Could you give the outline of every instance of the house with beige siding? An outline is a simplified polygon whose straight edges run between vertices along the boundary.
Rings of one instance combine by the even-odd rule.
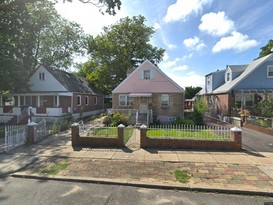
[[[44,65],[39,65],[29,79],[30,91],[26,93],[14,93],[6,95],[0,95],[0,123],[10,123],[14,124],[19,123],[25,123],[25,122],[31,113],[33,121],[39,121],[43,119],[50,121],[71,117],[75,119],[88,116],[102,112],[104,109],[104,96],[94,88],[89,87],[87,82],[84,78],[65,71]]]
[[[113,111],[128,112],[135,116],[135,123],[140,124],[148,124],[154,121],[159,121],[162,123],[169,123],[173,121],[177,117],[184,117],[184,89],[182,88],[171,79],[162,71],[148,60],[145,61],[122,81],[112,92],[112,99]]]

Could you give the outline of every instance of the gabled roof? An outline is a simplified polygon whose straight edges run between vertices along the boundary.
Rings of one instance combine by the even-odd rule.
[[[88,83],[85,78],[76,75],[62,70],[56,69],[52,67],[46,65],[42,65],[47,71],[67,89],[67,91],[72,92],[83,93],[100,94],[100,92],[95,88],[93,88],[89,87]],[[38,67],[39,68],[41,65]]]
[[[216,89],[212,92],[213,94],[226,93],[228,92],[242,80],[246,78],[248,76],[255,70],[263,63],[269,59],[273,57],[273,53],[272,53],[268,55],[253,61],[248,65],[247,65],[246,69],[242,72],[242,74],[233,80],[228,82],[227,82],[218,88]]]
[[[226,66],[232,70],[232,72],[243,72],[246,68],[248,65],[248,64],[244,65],[228,65]]]
[[[184,89],[182,88],[171,79],[163,72],[157,67],[148,60],[146,60],[137,68],[125,79],[111,92],[114,93],[165,93],[179,93],[184,92]],[[144,69],[148,69],[153,70],[153,78],[148,80],[143,80],[141,76],[143,68]]]

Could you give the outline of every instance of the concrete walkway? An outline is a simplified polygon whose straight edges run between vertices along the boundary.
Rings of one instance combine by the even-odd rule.
[[[251,152],[247,151],[237,152],[206,151],[172,150],[143,149],[137,148],[138,130],[135,130],[135,138],[128,141],[128,147],[123,149],[113,149],[73,148],[71,145],[71,135],[69,131],[46,137],[45,139],[34,145],[20,147],[8,154],[0,154],[0,175],[14,173],[13,176],[22,177],[39,177],[66,180],[82,180],[104,183],[110,183],[150,186],[164,187],[197,190],[210,190],[233,193],[261,194],[273,196],[273,153],[269,152]],[[66,161],[69,165],[66,169],[60,172],[55,176],[40,175],[39,170],[47,168],[62,161]],[[177,170],[186,170],[191,176],[190,181],[186,183],[181,183],[176,180],[173,173]]]

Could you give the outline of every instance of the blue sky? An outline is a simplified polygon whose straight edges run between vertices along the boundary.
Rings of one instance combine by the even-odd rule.
[[[86,33],[96,35],[100,33],[102,26],[107,26],[112,24],[124,17],[129,16],[143,15],[147,20],[146,25],[155,27],[155,33],[150,42],[155,46],[166,49],[163,62],[159,63],[159,67],[170,77],[182,87],[189,86],[204,86],[204,75],[219,69],[225,69],[227,64],[246,64],[250,62],[259,55],[260,47],[266,45],[269,40],[273,38],[273,0],[165,0],[122,0],[122,8],[114,17],[107,15],[102,16],[94,6],[80,3],[76,0],[71,3],[60,3],[56,7],[60,14],[70,20],[80,23]]]

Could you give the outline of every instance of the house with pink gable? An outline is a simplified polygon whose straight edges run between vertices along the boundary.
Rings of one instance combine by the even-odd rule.
[[[184,117],[184,89],[182,88],[171,79],[162,71],[148,60],[146,60],[122,81],[112,92],[112,111],[122,112],[127,112],[135,116],[135,123],[148,125],[148,124],[158,120],[162,123],[169,123],[176,119],[176,117]]]

